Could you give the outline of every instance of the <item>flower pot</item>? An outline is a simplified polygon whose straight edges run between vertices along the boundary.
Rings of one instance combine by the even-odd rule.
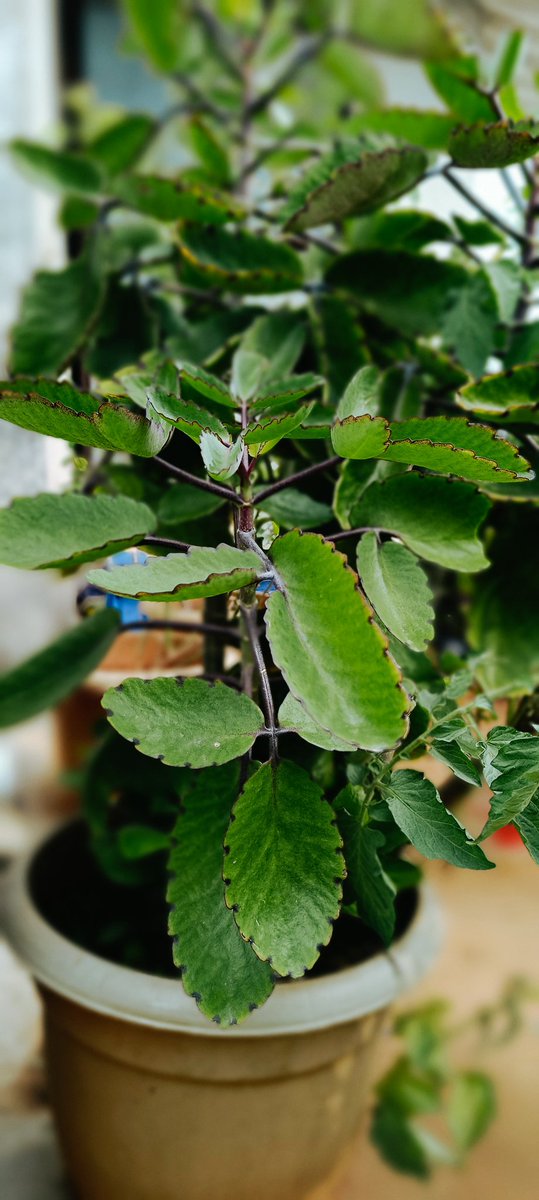
[[[360,1130],[368,1089],[370,1060],[389,1005],[422,976],[436,953],[440,939],[440,915],[428,890],[421,894],[410,926],[391,951],[334,974],[278,985],[269,1002],[242,1025],[225,1031],[207,1021],[176,981],[128,969],[92,955],[58,933],[40,914],[34,896],[36,872],[46,880],[48,858],[62,834],[60,830],[36,854],[15,864],[6,880],[3,906],[8,935],[40,984],[45,1006],[46,1047],[50,1092],[68,1173],[80,1200],[195,1200],[298,1200],[325,1195],[325,1185],[340,1169]]]

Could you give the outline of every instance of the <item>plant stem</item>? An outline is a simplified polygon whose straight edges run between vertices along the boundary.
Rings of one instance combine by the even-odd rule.
[[[222,638],[227,641],[240,642],[240,632],[236,628],[209,622],[200,622],[176,620],[160,620],[149,619],[130,622],[120,627],[118,633],[129,631],[168,630],[177,630],[183,632],[191,632],[202,635],[207,634]]]
[[[498,227],[507,236],[512,238],[520,245],[524,245],[526,241],[525,235],[512,228],[496,213],[487,206],[457,178],[452,173],[450,166],[444,167],[441,173],[459,194],[478,211],[491,223]]]
[[[294,486],[298,483],[302,483],[308,478],[333,467],[342,461],[341,457],[337,455],[321,462],[315,463],[308,467],[285,478],[274,483],[255,495],[254,502],[258,506],[266,499],[280,491],[288,487]]]
[[[275,711],[269,678],[261,646],[257,620],[257,609],[255,605],[250,606],[242,603],[241,610],[257,670],[259,678],[263,703],[267,724],[266,732],[270,738],[271,746],[271,754],[274,761],[278,756],[277,732],[275,725]]]
[[[180,552],[187,552],[191,548],[189,544],[175,539],[158,536],[148,535],[141,540],[140,545],[153,545],[171,548]]]
[[[194,475],[189,472],[170,463],[157,455],[152,459],[171,475],[202,490],[218,495],[232,503],[242,507],[244,503],[243,499],[232,489]]]
[[[326,31],[322,34],[305,37],[296,54],[273,83],[264,91],[251,101],[249,108],[249,116],[252,117],[264,111],[272,102],[283,88],[289,84],[295,77],[297,73],[321,52],[333,36],[332,31]]]
[[[373,532],[377,534],[386,533],[390,535],[391,531],[380,527],[367,526],[363,527],[358,527],[348,530],[340,531],[334,534],[321,535],[325,540],[333,542],[344,540],[347,538],[359,536],[369,532]]]

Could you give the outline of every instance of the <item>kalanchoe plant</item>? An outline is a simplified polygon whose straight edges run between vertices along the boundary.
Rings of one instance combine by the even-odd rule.
[[[494,830],[514,820],[532,856],[539,861],[539,746],[532,723],[480,732],[497,696],[517,701],[535,687],[539,658],[536,612],[539,587],[530,552],[537,452],[539,324],[528,320],[535,287],[537,194],[534,160],[539,128],[522,118],[509,77],[514,39],[490,82],[473,59],[462,57],[425,9],[415,47],[401,27],[400,48],[424,51],[430,80],[447,111],[383,110],[378,81],[360,45],[384,40],[372,5],[358,6],[350,27],[331,28],[331,5],[247,4],[226,22],[197,4],[177,36],[177,4],[143,5],[128,1],[131,35],[176,93],[164,117],[87,112],[72,100],[68,148],[50,149],[18,140],[13,148],[18,161],[62,193],[61,219],[75,252],[65,270],[38,273],[25,291],[12,341],[11,378],[0,388],[2,418],[77,446],[73,491],[18,500],[0,514],[0,561],[24,568],[69,570],[133,545],[147,548],[147,563],[90,570],[89,580],[105,593],[156,602],[205,597],[205,672],[195,679],[129,679],[103,697],[109,724],[140,754],[141,778],[111,733],[86,783],[88,819],[98,861],[112,878],[137,888],[168,848],[170,928],[182,983],[208,1018],[227,1027],[266,1001],[278,980],[311,970],[344,911],[357,945],[370,929],[388,947],[395,934],[400,892],[416,884],[419,872],[401,852],[411,844],[421,855],[480,871],[492,867],[480,843]],[[0,681],[0,721],[7,725],[58,701],[78,685],[122,632],[117,612],[106,607]],[[472,838],[413,762],[427,750],[466,785],[480,785],[482,772],[492,791],[490,817],[480,837]],[[471,203],[470,216],[445,220],[415,205],[409,195],[436,175]],[[499,169],[515,199],[512,220],[499,215],[473,191],[477,167]],[[135,800],[120,824],[109,822],[110,762],[123,764]],[[178,136],[184,149],[181,170],[163,167]],[[238,647],[238,665],[222,665],[226,643]]]

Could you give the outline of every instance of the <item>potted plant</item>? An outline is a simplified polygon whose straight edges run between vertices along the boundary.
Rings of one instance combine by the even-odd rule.
[[[337,1169],[359,1126],[374,1035],[389,1003],[426,968],[438,941],[437,920],[407,848],[465,869],[491,869],[482,842],[510,820],[539,859],[538,742],[517,705],[536,683],[535,578],[529,560],[537,418],[539,326],[526,318],[533,295],[536,125],[520,118],[512,78],[518,42],[511,38],[489,83],[423,7],[414,28],[377,20],[377,4],[333,28],[329,6],[246,5],[230,15],[195,4],[179,26],[177,4],[125,4],[131,37],[179,94],[162,118],[70,108],[70,146],[55,150],[18,141],[16,157],[63,191],[62,225],[76,234],[76,254],[63,272],[39,272],[26,290],[12,345],[12,378],[0,387],[1,418],[71,442],[78,475],[70,493],[19,499],[0,514],[0,560],[23,568],[71,570],[132,546],[145,548],[146,563],[90,569],[95,611],[57,642],[0,680],[0,721],[15,722],[71,693],[128,627],[105,596],[160,603],[204,599],[205,669],[198,677],[127,678],[102,698],[110,729],[91,757],[84,789],[87,824],[63,828],[14,873],[6,904],[8,928],[44,988],[51,1090],[68,1167],[82,1198],[219,1197],[306,1197]],[[360,47],[385,38],[391,49],[422,53],[447,112],[383,110],[378,79]],[[489,818],[478,838],[467,832],[414,761],[427,750],[468,787],[486,780],[492,791]],[[478,215],[447,221],[400,200],[437,173],[470,201]],[[490,210],[455,169],[499,168],[516,200],[512,222]],[[402,1094],[398,1079],[386,1090],[391,1115],[376,1124],[376,1141],[397,1162],[402,1145]],[[508,700],[512,725],[481,730],[500,696]],[[428,1170],[430,1148],[406,1128],[418,1174]],[[180,171],[160,167],[179,131],[186,151]],[[239,646],[236,664],[224,669],[225,644]],[[520,191],[507,167],[523,163]],[[165,947],[168,904],[173,965]]]

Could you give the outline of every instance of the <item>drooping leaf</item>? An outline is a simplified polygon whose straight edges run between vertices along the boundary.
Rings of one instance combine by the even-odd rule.
[[[269,762],[260,767],[248,781],[233,810],[233,817],[225,841],[226,902],[233,910],[242,936],[250,941],[257,955],[268,962],[281,975],[300,977],[315,963],[323,946],[329,942],[340,905],[345,863],[339,851],[341,842],[332,811],[319,788],[299,766],[286,760],[275,765]]]
[[[261,502],[262,508],[274,521],[286,528],[298,528],[307,530],[327,524],[332,518],[332,511],[330,506],[320,502],[294,488],[287,488]]]
[[[368,111],[353,118],[353,129],[359,133],[366,132],[386,134],[429,150],[445,150],[455,122],[452,116],[436,111],[402,107]]]
[[[489,816],[480,836],[485,838],[507,825],[527,809],[529,803],[539,798],[539,737],[509,728],[495,729],[488,734],[483,761],[485,777],[492,791]]]
[[[125,0],[125,11],[132,29],[142,49],[156,69],[165,73],[172,72],[178,63],[179,53],[182,42],[182,27],[185,16],[183,12],[183,5],[176,0],[153,0],[149,6],[146,0]]]
[[[396,888],[383,867],[378,853],[385,840],[383,834],[372,826],[366,806],[362,803],[361,790],[349,784],[336,798],[335,804],[340,832],[343,838],[349,885],[353,890],[361,919],[377,932],[387,946],[391,943],[395,927],[395,900]]]
[[[121,116],[93,139],[88,147],[88,154],[99,163],[110,176],[126,171],[136,163],[146,149],[156,130],[156,124],[153,119],[143,113],[128,113]]]
[[[522,162],[536,154],[539,147],[539,123],[531,120],[515,122],[505,121],[467,126],[462,126],[454,130],[449,140],[448,151],[456,166],[468,168],[505,168],[514,163]]]
[[[459,1152],[464,1155],[483,1137],[495,1117],[497,1108],[495,1091],[491,1079],[484,1074],[476,1071],[465,1071],[459,1073],[452,1084],[448,1104],[448,1123]]]
[[[25,139],[16,139],[10,143],[10,149],[18,165],[42,186],[47,184],[55,189],[65,190],[71,193],[95,194],[101,190],[102,178],[98,168],[87,156],[69,151],[52,149]]]
[[[103,297],[103,285],[87,254],[83,255],[60,271],[38,271],[23,293],[19,316],[13,329],[10,368],[13,374],[56,376],[68,365],[82,344],[100,309]]]
[[[147,680],[132,678],[105,693],[102,703],[110,723],[117,732],[134,744],[139,751],[172,766],[189,766],[194,769],[222,764],[240,756],[249,750],[264,722],[262,713],[249,697],[219,682],[212,684],[200,679],[163,677]]]
[[[30,498],[16,499],[11,506],[0,511],[0,563],[27,569],[74,566],[103,557],[136,544],[156,527],[156,518],[147,505],[122,496],[115,497],[100,495],[92,497],[79,494],[60,495],[46,493]]]
[[[397,638],[415,650],[423,650],[434,635],[432,595],[425,573],[414,554],[401,544],[391,541],[380,543],[374,531],[362,537],[359,543],[357,556],[358,570],[363,589],[382,622]]]
[[[233,477],[237,472],[243,457],[244,447],[243,437],[239,436],[235,441],[225,440],[211,432],[203,431],[200,437],[200,447],[203,461],[209,475],[217,480],[225,481]]]
[[[359,215],[381,207],[413,187],[424,173],[427,165],[427,157],[422,150],[414,146],[398,145],[372,138],[362,138],[357,141],[341,143],[329,154],[319,159],[292,191],[280,214],[285,227],[297,232],[316,226],[339,221],[350,215]]]
[[[481,786],[481,777],[478,770],[458,741],[445,741],[434,738],[430,747],[430,753],[434,758],[448,766],[457,777],[474,786]]]
[[[354,748],[352,744],[341,739],[322,728],[308,713],[302,704],[288,692],[279,709],[278,718],[281,727],[293,730],[306,741],[323,749],[345,751],[351,752]]]
[[[188,484],[173,484],[163,495],[159,503],[157,513],[160,522],[164,525],[177,525],[185,522],[196,521],[211,514],[220,508],[224,502],[222,498]]]
[[[490,869],[493,865],[456,818],[444,806],[437,790],[431,782],[415,770],[397,770],[392,773],[390,781],[383,785],[383,795],[397,825],[421,854],[430,859],[442,859],[456,866],[479,870]]]
[[[485,377],[460,389],[456,400],[460,407],[478,414],[503,425],[524,424],[539,424],[539,367],[535,364],[516,366],[505,372]]]
[[[24,428],[71,442],[103,449],[124,451],[142,457],[152,457],[160,451],[170,438],[170,427],[132,410],[112,397],[106,400],[79,391],[69,382],[57,383],[46,380],[17,379],[0,385],[0,417]]]
[[[167,897],[170,904],[169,931],[174,939],[174,962],[181,972],[183,986],[206,1016],[224,1027],[236,1024],[266,1001],[273,989],[273,974],[269,964],[261,962],[241,936],[232,913],[225,903],[223,876],[223,843],[239,787],[239,769],[237,764],[202,771],[182,795],[182,807],[173,834],[173,844],[169,859],[169,881]]]
[[[262,562],[255,552],[241,550],[223,543],[215,547],[192,547],[187,554],[174,554],[150,559],[143,565],[125,566],[94,570],[88,574],[90,582],[108,592],[123,596],[162,601],[174,601],[223,594],[254,583],[261,573]]]
[[[472,572],[483,570],[489,564],[477,533],[489,510],[489,501],[468,484],[437,477],[422,476],[415,473],[406,473],[381,482],[375,482],[365,491],[352,514],[353,523],[382,528],[399,536],[412,551],[421,557],[457,571]]]
[[[428,335],[438,333],[444,314],[467,279],[467,272],[456,264],[425,255],[418,256],[404,250],[356,250],[337,258],[329,267],[326,278],[329,284],[352,294],[363,309],[376,316],[405,336]]]
[[[173,179],[152,174],[132,174],[116,180],[114,184],[114,196],[125,206],[147,216],[166,223],[183,220],[206,224],[218,225],[241,216],[241,209],[230,199],[205,185],[180,178]]]
[[[271,552],[281,590],[273,592],[268,601],[266,612],[268,635],[274,661],[281,670],[294,697],[303,703],[308,713],[322,728],[357,747],[380,750],[391,745],[405,734],[406,726],[407,698],[400,685],[399,672],[388,654],[386,640],[372,621],[372,612],[357,587],[357,578],[342,555],[336,553],[332,545],[316,535],[294,531],[275,540]],[[354,665],[362,663],[361,673]]]
[[[370,1138],[384,1161],[394,1169],[405,1174],[424,1180],[429,1178],[431,1170],[427,1153],[417,1130],[399,1105],[381,1101],[375,1106],[370,1132]]]
[[[38,713],[57,704],[75,690],[90,673],[99,665],[117,636],[119,624],[119,614],[110,609],[106,609],[84,620],[41,651],[0,677],[0,729],[29,719]]]
[[[287,245],[240,230],[233,232],[212,226],[186,225],[182,229],[179,246],[186,265],[185,275],[203,286],[216,286],[231,292],[243,294],[260,294],[278,293],[301,288],[303,280],[303,269],[300,257]]]

